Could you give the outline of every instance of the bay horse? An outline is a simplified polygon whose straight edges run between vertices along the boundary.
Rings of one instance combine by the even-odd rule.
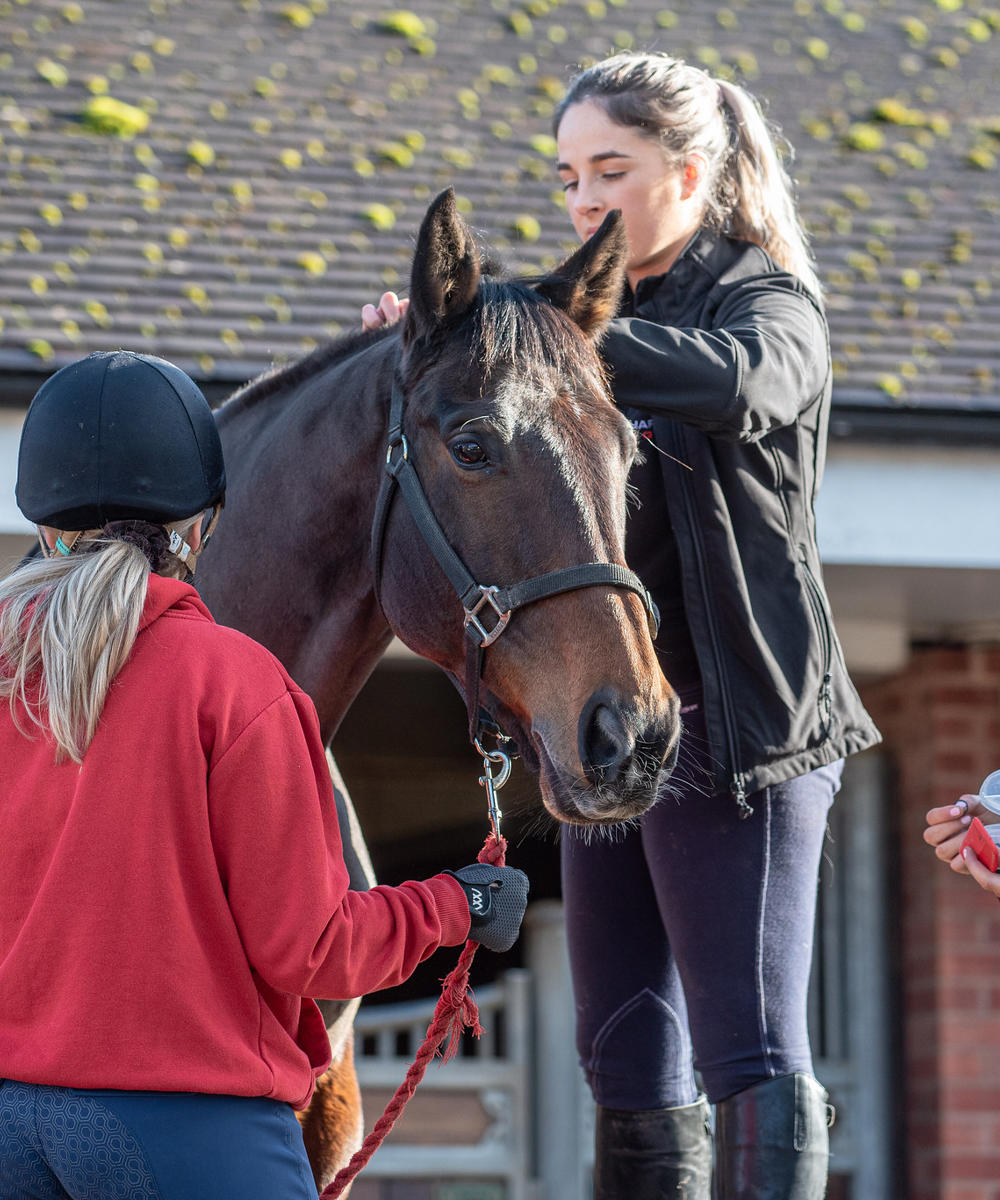
[[[442,536],[478,580],[505,585],[583,564],[615,564],[622,570],[628,469],[637,449],[630,425],[612,404],[595,343],[617,306],[624,281],[624,231],[618,213],[556,270],[534,280],[503,281],[484,275],[475,243],[448,190],[433,201],[422,223],[413,260],[409,312],[396,328],[346,336],[247,384],[216,411],[229,474],[225,513],[197,575],[198,586],[217,620],[242,630],[271,649],[315,702],[327,742],[394,635],[417,653],[439,665],[492,716],[538,779],[544,807],[560,822],[609,825],[638,816],[652,804],[679,737],[679,702],[659,670],[643,600],[634,588],[599,581],[542,598],[515,613],[504,633],[479,656],[475,681],[469,684],[467,615],[408,506],[397,499],[375,512],[387,469],[412,464]],[[302,1124],[318,1185],[328,1181],[360,1140],[360,1102],[353,1070],[351,1029],[356,1002],[323,1004],[335,1060]],[[371,886],[371,872],[347,795],[330,758],[353,887]],[[389,433],[393,389],[403,411]]]

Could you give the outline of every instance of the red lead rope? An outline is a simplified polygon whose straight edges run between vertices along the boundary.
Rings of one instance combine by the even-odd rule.
[[[369,1161],[398,1119],[422,1078],[430,1061],[439,1053],[444,1063],[456,1054],[463,1031],[468,1028],[476,1038],[482,1034],[477,1005],[469,992],[469,972],[478,944],[470,939],[465,944],[456,966],[443,981],[442,994],[438,1001],[424,1041],[400,1086],[358,1151],[321,1194],[320,1200],[335,1200]],[[478,857],[478,862],[504,866],[507,843],[502,836],[498,837],[490,832]]]

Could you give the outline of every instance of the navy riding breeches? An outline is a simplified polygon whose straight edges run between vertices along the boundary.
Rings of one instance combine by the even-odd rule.
[[[5,1081],[0,1086],[0,1197],[4,1200],[315,1200],[317,1195],[298,1122],[290,1105],[267,1099],[195,1094],[72,1089]]]
[[[754,814],[742,820],[732,795],[713,791],[700,696],[682,697],[684,728],[679,766],[654,806],[635,827],[604,832],[568,827],[562,839],[563,886],[576,1010],[578,1052],[596,1102],[605,1107],[636,1110],[683,1106],[697,1100],[696,1070],[713,1103],[770,1077],[813,1070],[807,1030],[807,998],[818,875],[829,809],[840,782],[843,760],[749,796]]]

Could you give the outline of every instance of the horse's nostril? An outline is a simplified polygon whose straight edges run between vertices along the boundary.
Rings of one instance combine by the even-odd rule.
[[[616,759],[619,749],[618,733],[619,733],[618,723],[608,708],[602,705],[595,709],[592,720],[590,747],[592,765],[602,767],[609,765]]]
[[[587,777],[596,782],[613,783],[620,773],[628,768],[632,753],[632,743],[617,713],[606,705],[598,703],[581,718],[581,762]]]

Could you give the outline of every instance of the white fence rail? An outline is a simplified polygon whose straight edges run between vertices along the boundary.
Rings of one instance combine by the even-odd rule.
[[[429,1177],[495,1179],[504,1182],[504,1194],[512,1200],[542,1200],[531,1180],[531,1030],[530,977],[525,970],[508,971],[501,982],[475,991],[484,1033],[481,1039],[464,1039],[460,1054],[443,1066],[432,1063],[410,1105],[422,1104],[444,1118],[445,1126],[432,1144],[387,1141],[366,1167],[366,1178],[425,1178]],[[367,1094],[391,1095],[401,1082],[426,1033],[436,1002],[434,998],[405,1004],[362,1009],[355,1023],[360,1083]],[[467,1138],[470,1128],[475,1141],[453,1141],[455,1102],[477,1110],[464,1129]],[[434,1103],[451,1096],[453,1104]]]
[[[505,1200],[582,1200],[589,1190],[590,1101],[578,1069],[573,1044],[573,1014],[560,903],[545,900],[530,907],[525,924],[528,968],[508,971],[498,983],[474,990],[484,1032],[480,1039],[465,1038],[460,1054],[441,1068],[432,1063],[397,1127],[364,1170],[365,1179],[472,1179],[502,1182]],[[384,1104],[402,1081],[432,1017],[436,998],[397,1005],[362,1006],[355,1024],[358,1075],[370,1110],[373,1097]],[[424,1141],[429,1123],[438,1122],[432,1141]],[[367,1112],[369,1124],[378,1113]]]

